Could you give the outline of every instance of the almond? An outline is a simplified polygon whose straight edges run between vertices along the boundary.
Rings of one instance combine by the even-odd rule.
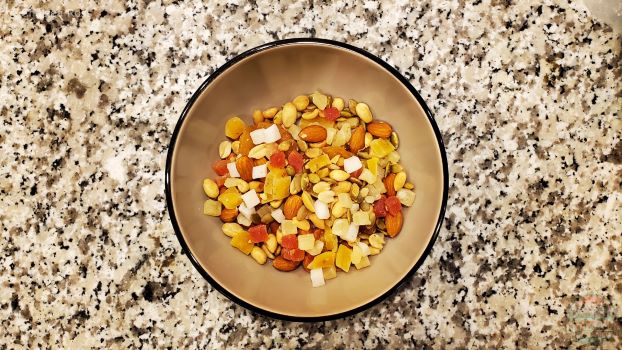
[[[327,136],[327,132],[325,128],[319,125],[310,125],[301,130],[298,136],[303,140],[307,142],[320,142],[325,140]]]
[[[367,131],[374,136],[387,139],[390,138],[393,131],[391,125],[385,122],[379,121],[375,121],[370,123],[367,125]]]
[[[305,257],[302,263],[303,269],[308,272],[311,271],[306,267],[313,261],[314,257],[308,253],[305,253]]]
[[[239,173],[241,178],[247,182],[252,181],[252,171],[254,164],[252,160],[247,156],[242,156],[236,160],[236,167]]]
[[[351,152],[356,153],[365,147],[365,127],[361,125],[359,125],[353,132],[349,142],[349,147]]]
[[[326,147],[322,147],[322,151],[328,155],[330,159],[331,159],[337,155],[339,155],[345,159],[352,157],[353,154],[342,147],[332,146],[324,146]]]
[[[220,218],[223,222],[227,223],[234,222],[236,219],[238,215],[238,210],[236,209],[229,209],[223,208],[221,211]]]
[[[273,261],[272,263],[273,267],[280,271],[282,271],[286,272],[295,270],[300,264],[300,261],[296,262],[287,260],[281,256],[277,256]]]
[[[388,214],[385,218],[385,224],[387,232],[388,233],[390,237],[394,237],[398,235],[401,230],[403,222],[403,216],[401,211],[394,215]]]
[[[397,195],[395,190],[394,185],[396,174],[392,173],[388,174],[383,181],[385,187],[387,191],[387,195],[389,196],[393,196]]]
[[[285,202],[283,206],[283,213],[286,219],[290,220],[295,217],[296,217],[299,210],[302,206],[303,205],[301,197],[297,195],[290,195]]]

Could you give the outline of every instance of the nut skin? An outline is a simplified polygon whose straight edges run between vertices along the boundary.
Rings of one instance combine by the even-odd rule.
[[[401,211],[394,215],[386,214],[385,221],[386,230],[389,236],[393,238],[394,237],[398,235],[401,230],[403,223],[403,216]]]
[[[241,178],[247,182],[252,181],[252,169],[254,165],[254,162],[247,156],[242,156],[236,160],[236,167],[239,173]]]
[[[327,132],[325,128],[320,125],[309,125],[300,131],[299,136],[301,139],[307,142],[321,142],[325,140],[327,136]]]
[[[349,147],[351,152],[356,153],[358,152],[365,147],[365,127],[361,125],[357,126],[359,127],[356,127],[351,136],[349,143]]]
[[[390,138],[393,131],[391,125],[385,122],[379,121],[374,121],[367,125],[367,131],[374,136],[387,139]]]
[[[395,190],[394,185],[396,174],[392,173],[388,175],[387,175],[383,181],[386,189],[387,191],[387,195],[389,196],[393,196],[397,195]]]
[[[290,220],[297,216],[298,211],[302,207],[303,203],[301,197],[297,195],[290,195],[285,202],[283,206],[283,213],[286,219]]]
[[[297,262],[288,260],[282,257],[282,256],[278,256],[272,261],[272,266],[276,269],[280,271],[287,272],[295,270],[302,263],[299,261]]]

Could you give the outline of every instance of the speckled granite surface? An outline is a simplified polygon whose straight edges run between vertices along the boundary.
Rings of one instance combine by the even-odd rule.
[[[328,5],[313,1],[291,3],[260,0],[245,3],[234,1],[196,5],[181,1],[142,1],[121,5],[121,1],[109,0],[98,10],[76,1],[7,1],[0,3],[0,227],[0,348],[87,348],[169,347],[230,348],[400,348],[575,348],[581,346],[577,310],[594,317],[601,327],[586,325],[598,347],[620,348],[622,325],[622,148],[620,36],[588,15],[581,4],[527,1],[423,2],[410,6],[407,1],[366,2],[358,8],[343,0]],[[446,221],[430,257],[412,280],[382,304],[348,319],[316,324],[285,323],[252,314],[224,298],[203,280],[181,253],[166,212],[163,191],[163,168],[169,136],[187,99],[207,75],[237,53],[272,39],[313,35],[340,40],[368,49],[397,67],[423,95],[436,116],[446,143],[452,182]],[[605,319],[592,310],[609,306]]]

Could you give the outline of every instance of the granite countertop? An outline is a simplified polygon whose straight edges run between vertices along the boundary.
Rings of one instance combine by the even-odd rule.
[[[410,6],[408,1],[365,2],[359,8],[346,1],[320,2],[227,1],[203,5],[181,1],[108,1],[99,9],[75,0],[43,2],[9,0],[0,4],[0,170],[0,248],[0,348],[171,347],[230,348],[401,348],[413,346],[419,348],[577,348],[585,340],[605,348],[622,347],[622,149],[620,33],[592,17],[581,3],[521,1],[426,1]],[[165,209],[163,170],[169,138],[183,106],[205,77],[236,54],[269,40],[313,36],[346,41],[382,57],[406,75],[432,108],[446,143],[451,180],[446,220],[430,256],[414,277],[384,303],[344,320],[310,324],[282,322],[251,313],[233,303],[211,288],[182,253]],[[598,323],[582,324],[578,314]],[[581,339],[582,329],[593,337]]]

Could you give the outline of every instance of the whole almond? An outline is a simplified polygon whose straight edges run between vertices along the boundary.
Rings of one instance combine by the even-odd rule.
[[[398,235],[401,230],[403,223],[403,216],[401,211],[394,215],[388,214],[385,218],[385,224],[387,232],[388,233],[390,237],[394,237]]]
[[[383,181],[385,187],[387,191],[387,195],[390,196],[395,196],[396,192],[394,186],[395,179],[396,175],[395,173],[389,173],[391,174],[387,175]]]
[[[296,217],[299,210],[302,206],[303,205],[301,197],[297,195],[290,195],[285,202],[283,206],[283,215],[284,213],[285,218],[291,220],[292,218]]]
[[[349,142],[349,147],[351,152],[356,153],[365,147],[365,127],[361,125],[359,125],[353,132]]]
[[[288,272],[294,270],[299,266],[301,262],[300,261],[296,262],[287,260],[281,256],[277,256],[273,261],[272,263],[273,267],[280,271]]]
[[[307,142],[320,142],[325,140],[327,136],[327,132],[325,128],[319,125],[309,125],[300,131],[299,136],[301,139]]]
[[[376,121],[369,123],[367,126],[367,131],[373,135],[374,136],[387,139],[390,138],[393,130],[390,124],[380,121]]]
[[[227,223],[234,222],[236,219],[238,215],[238,210],[236,209],[229,209],[223,208],[221,211],[220,218],[223,222]]]
[[[236,167],[239,173],[241,178],[247,182],[252,181],[252,171],[254,164],[252,160],[247,156],[242,156],[236,160]]]

